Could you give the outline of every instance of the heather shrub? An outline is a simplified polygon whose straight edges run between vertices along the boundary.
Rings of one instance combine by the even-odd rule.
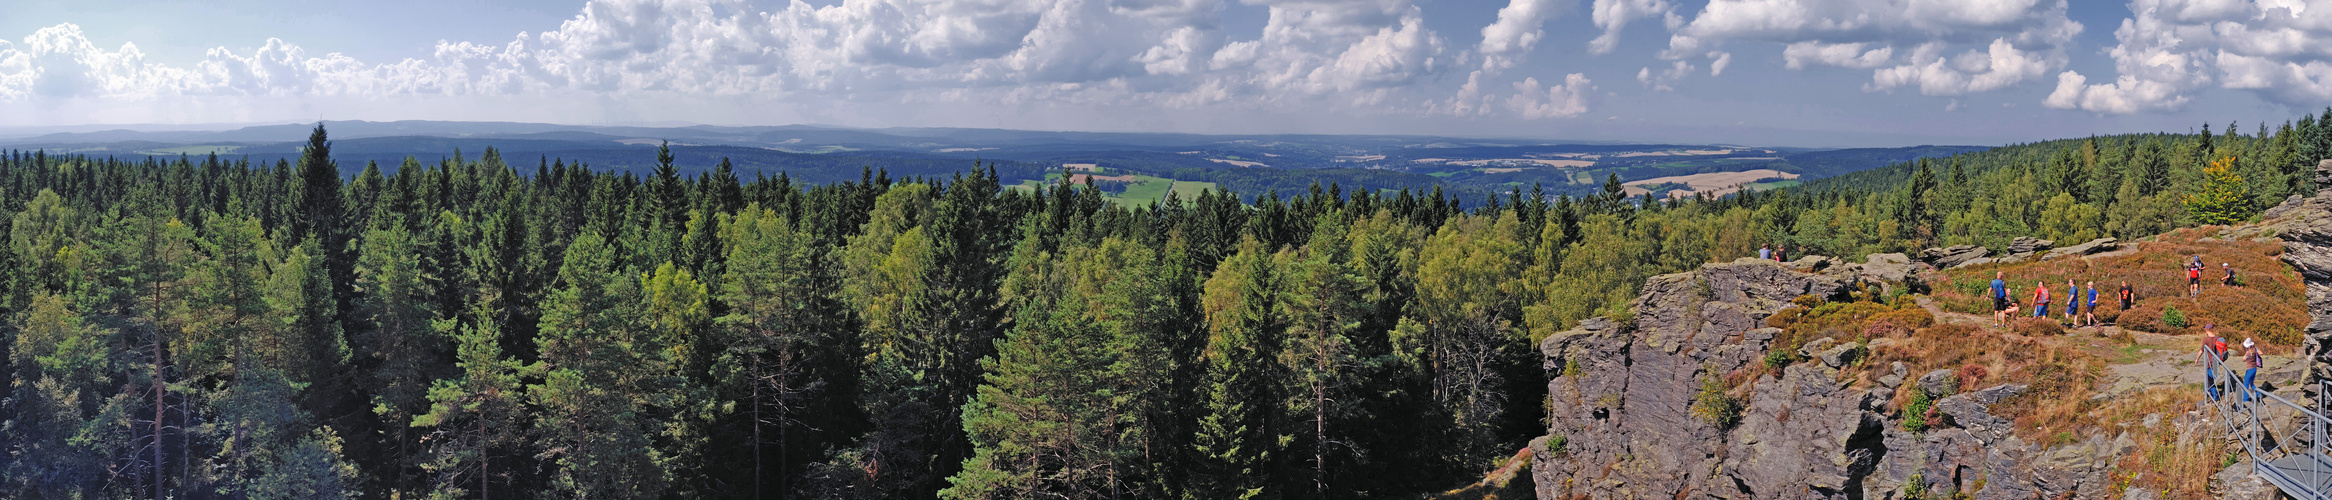
[[[2031,337],[2064,335],[2065,327],[2055,319],[2049,318],[2033,318],[2027,317],[2014,320],[2011,324],[2011,332],[2023,336]]]

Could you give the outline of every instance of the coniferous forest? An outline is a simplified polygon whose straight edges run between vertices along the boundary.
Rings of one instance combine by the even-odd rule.
[[[0,315],[6,374],[0,496],[16,498],[928,498],[1406,498],[1466,483],[1541,433],[1546,379],[1533,342],[1594,316],[1622,318],[1646,277],[1753,254],[1761,244],[1842,257],[2034,236],[2062,241],[2141,237],[2184,226],[2240,222],[2292,195],[2314,192],[2314,162],[2332,152],[2332,111],[2254,133],[2121,135],[2017,145],[1846,175],[1792,189],[1699,200],[1628,199],[1615,178],[1599,196],[1549,198],[1526,186],[1482,200],[1331,184],[1296,193],[1212,193],[1135,208],[1110,204],[1092,187],[1006,188],[981,164],[944,178],[902,178],[867,171],[858,181],[801,186],[786,177],[737,179],[726,166],[686,179],[666,152],[645,176],[550,159],[450,158],[342,174],[321,126],[299,160],[262,164],[214,156],[105,158],[18,151],[0,154]]]

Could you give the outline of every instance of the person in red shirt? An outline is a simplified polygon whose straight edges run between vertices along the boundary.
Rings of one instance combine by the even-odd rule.
[[[2203,267],[2199,254],[2187,266],[2187,271],[2189,276],[2190,297],[2199,295],[2200,284],[2200,274]]]
[[[2205,330],[2206,336],[2196,357],[2205,369],[2206,392],[2211,400],[2216,401],[2221,397],[2221,391],[2216,379],[2216,373],[2226,359],[2227,345],[2215,331],[2215,324],[2206,324]]]
[[[2036,282],[2036,287],[2033,296],[2034,311],[2033,318],[2047,318],[2049,302],[2051,302],[2052,297],[2045,281]]]

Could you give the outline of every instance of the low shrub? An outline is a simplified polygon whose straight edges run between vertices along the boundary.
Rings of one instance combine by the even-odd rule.
[[[1928,414],[1933,406],[1933,401],[1923,388],[1912,386],[1906,391],[1910,393],[1910,400],[1902,409],[1902,426],[1904,430],[1915,433],[1922,432],[1929,427]]]
[[[1934,315],[1923,308],[1912,305],[1872,316],[1866,324],[1862,332],[1866,338],[1897,337],[1906,336],[1919,329],[1931,326],[1935,323]]]
[[[1793,349],[1782,349],[1776,348],[1769,351],[1763,358],[1763,362],[1766,367],[1775,370],[1779,370],[1799,360]]]
[[[1973,364],[1966,364],[1957,369],[1958,391],[1962,393],[1970,392],[1982,387],[1989,372],[1984,366]]]
[[[1690,407],[1691,414],[1721,430],[1729,430],[1739,421],[1743,407],[1742,402],[1727,393],[1727,388],[1718,377],[1704,376],[1701,380],[1701,387]]]
[[[2160,320],[2162,324],[2174,328],[2183,329],[2192,326],[2184,312],[2174,306],[2168,306],[2163,310]]]
[[[2064,326],[2055,319],[2051,318],[2036,318],[2027,317],[2015,319],[2011,324],[2011,332],[2020,335],[2029,337],[2052,336],[2062,335],[2066,332]]]

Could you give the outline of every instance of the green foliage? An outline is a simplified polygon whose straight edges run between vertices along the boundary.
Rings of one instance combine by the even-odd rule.
[[[1762,359],[1763,364],[1768,368],[1777,370],[1801,360],[1793,350],[1789,349],[1774,348],[1769,350]]]
[[[1932,396],[1928,394],[1924,388],[1915,387],[1905,389],[1911,391],[1910,398],[1901,411],[1903,429],[1914,433],[1923,432],[1929,427],[1928,414],[1933,405]]]
[[[1721,378],[1713,375],[1705,375],[1700,378],[1700,388],[1694,397],[1689,409],[1694,416],[1720,430],[1729,430],[1739,422],[1744,406],[1740,400],[1730,395]]]
[[[2185,197],[2183,201],[2190,217],[2202,224],[2234,224],[2246,220],[2254,213],[2249,191],[2244,178],[2232,169],[2235,157],[2229,156],[2212,161],[2202,171],[2204,182],[2200,190]]]
[[[1546,428],[1527,402],[1549,401],[1536,343],[1599,316],[1632,328],[1632,303],[1649,278],[1751,255],[1762,244],[1840,258],[1953,244],[2001,245],[2014,236],[2141,238],[2187,225],[2241,220],[2285,195],[2313,191],[2309,151],[2326,151],[2327,127],[2303,123],[2288,133],[2110,136],[1993,148],[1718,199],[1641,204],[1600,171],[1573,197],[1446,191],[1404,173],[1238,169],[1197,172],[1233,190],[1163,193],[1153,206],[1112,205],[1098,190],[1057,184],[1003,190],[999,178],[1032,178],[1033,164],[918,166],[912,171],[810,172],[833,163],[804,158],[791,175],[743,180],[724,162],[672,150],[644,177],[552,158],[524,173],[497,151],[367,166],[350,182],[320,126],[298,159],[110,158],[0,151],[0,301],[9,342],[8,454],[0,472],[5,497],[300,496],[746,496],[958,498],[1041,496],[1164,498],[1413,496],[1452,484]],[[1853,297],[1806,297],[1785,313],[1767,366],[1782,368],[1806,339],[1896,336],[1935,321],[1902,300],[1865,290]],[[2203,313],[2139,310],[2138,322],[2191,323]],[[2277,326],[2304,312],[2263,309],[2249,316]],[[1714,418],[1727,406],[1720,389],[1694,406]],[[2196,299],[2210,313],[2243,296],[2225,292]],[[1571,377],[1598,360],[1572,357],[1557,372]],[[1611,409],[1624,401],[1610,393],[1579,396]],[[2261,272],[2245,290],[2282,288]],[[2280,346],[2291,332],[2252,328]]]
[[[2163,324],[2176,328],[2185,328],[2191,326],[2187,316],[2184,312],[2174,306],[2166,306],[2163,311],[2160,319]]]

